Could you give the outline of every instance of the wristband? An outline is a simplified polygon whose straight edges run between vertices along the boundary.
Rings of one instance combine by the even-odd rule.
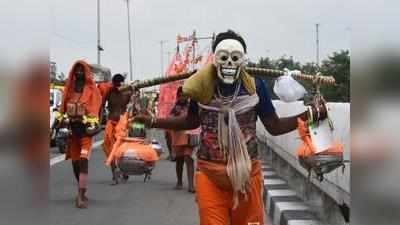
[[[313,111],[311,106],[306,107],[308,108],[308,116],[309,114],[308,119],[309,123],[312,123],[314,118],[313,117]]]

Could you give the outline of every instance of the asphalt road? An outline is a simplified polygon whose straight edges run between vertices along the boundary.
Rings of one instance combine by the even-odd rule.
[[[174,190],[175,182],[175,168],[173,163],[164,159],[160,160],[153,172],[152,179],[144,184],[142,176],[130,177],[129,181],[125,184],[120,184],[116,186],[110,185],[111,181],[111,172],[103,163],[105,157],[100,146],[93,150],[92,157],[89,164],[89,171],[88,192],[89,204],[87,209],[77,209],[74,205],[74,201],[77,191],[77,184],[73,176],[72,167],[70,161],[61,161],[51,166],[50,171],[50,211],[51,221],[47,224],[58,225],[155,225],[192,225],[199,224],[198,218],[197,207],[194,196],[186,190],[186,174],[184,174],[184,181],[185,189],[181,190]],[[55,157],[59,156],[56,149],[52,148],[50,151],[50,157]],[[162,158],[165,158],[167,154],[163,154]],[[102,139],[98,137],[96,140]]]
[[[50,206],[51,224],[56,225],[108,225],[143,224],[150,225],[163,224],[167,225],[186,224],[197,224],[197,211],[194,199],[194,195],[184,190],[177,191],[173,189],[175,183],[174,168],[174,164],[166,160],[160,160],[156,168],[154,169],[152,179],[144,184],[142,176],[132,177],[127,183],[114,186],[109,185],[111,181],[111,172],[103,165],[104,156],[103,152],[98,148],[94,150],[89,167],[89,174],[88,191],[89,205],[88,209],[76,209],[73,202],[77,192],[77,185],[74,179],[70,163],[69,161],[64,161],[56,164],[51,167],[50,176]]]

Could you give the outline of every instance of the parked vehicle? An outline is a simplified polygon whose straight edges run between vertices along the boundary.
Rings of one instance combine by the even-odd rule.
[[[67,139],[70,134],[70,131],[66,128],[61,128],[56,131],[55,139],[56,145],[57,146],[60,153],[65,153],[67,145]]]
[[[96,83],[107,82],[111,81],[111,76],[112,78],[111,71],[109,68],[99,65],[95,64],[90,64],[91,70],[93,77],[93,78]]]
[[[62,97],[62,85],[61,87],[57,87],[53,86],[54,87],[50,87],[50,91],[49,95],[50,99],[50,124],[50,128],[51,130],[54,123],[56,115],[57,111],[58,112],[61,105]],[[50,146],[52,147],[56,145],[56,132],[53,132],[52,130],[52,134],[50,138]]]

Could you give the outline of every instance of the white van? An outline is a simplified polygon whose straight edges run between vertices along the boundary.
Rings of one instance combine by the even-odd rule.
[[[57,88],[50,88],[49,99],[50,97],[50,129],[53,124],[55,120],[56,110],[57,112],[60,108],[61,106],[63,91]],[[51,143],[54,143],[54,139],[55,135],[54,133],[51,138]]]

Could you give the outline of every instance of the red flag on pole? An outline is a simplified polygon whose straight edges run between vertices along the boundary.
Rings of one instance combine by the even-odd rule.
[[[158,107],[158,113],[157,117],[164,118],[168,116],[176,100],[176,92],[178,88],[178,87],[183,85],[183,81],[178,81],[166,84],[160,86],[160,91]],[[179,52],[177,52],[174,57],[170,64],[168,65],[166,73],[166,76],[174,76],[178,74],[186,72],[187,70],[186,64],[183,61],[181,56]]]

